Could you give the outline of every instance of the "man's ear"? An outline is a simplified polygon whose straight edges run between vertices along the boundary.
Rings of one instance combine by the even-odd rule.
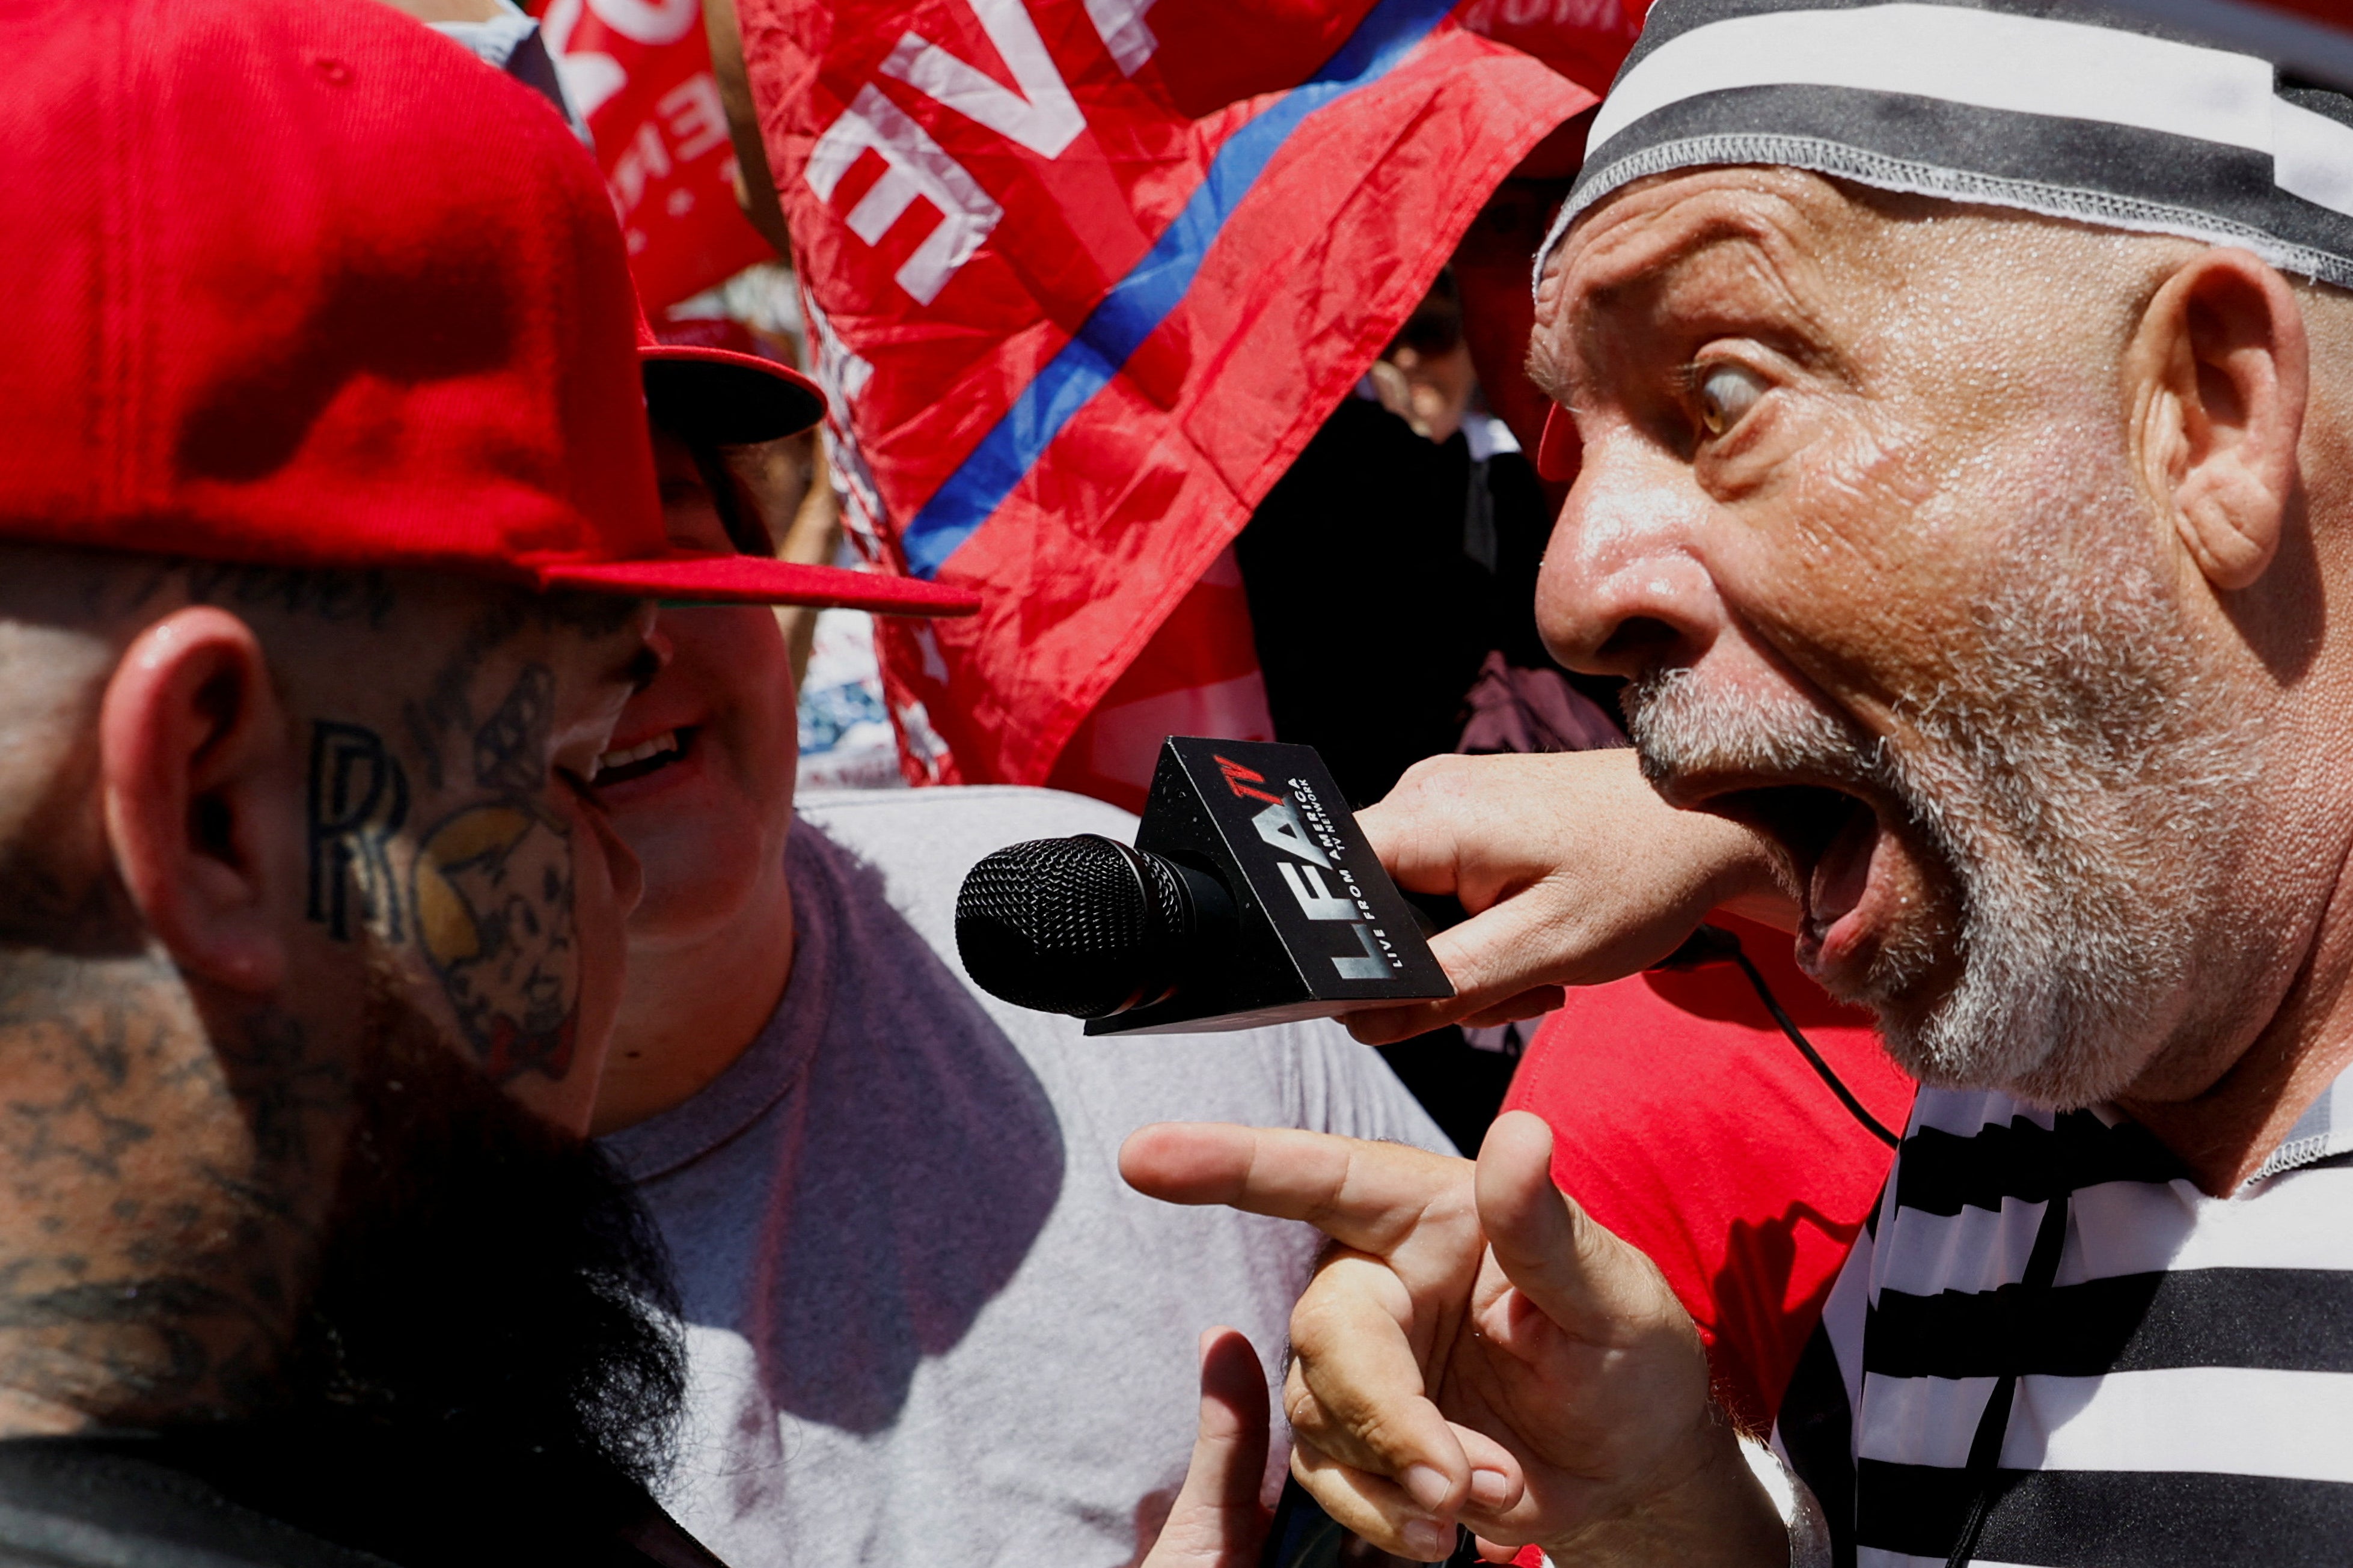
[[[2149,492],[2170,510],[2179,538],[2217,590],[2243,589],[2261,578],[2276,552],[2297,485],[2298,448],[2308,394],[2308,349],[2301,305],[2280,274],[2246,251],[2216,247],[2203,252],[2164,282],[2147,308],[2126,363],[2140,423],[2139,458]]]
[[[219,609],[193,606],[152,624],[130,645],[105,689],[100,711],[100,778],[105,820],[119,872],[148,926],[184,972],[237,991],[265,994],[283,984],[290,958],[280,921],[295,858],[284,850],[297,830],[288,780],[285,721],[259,643],[247,625]]]

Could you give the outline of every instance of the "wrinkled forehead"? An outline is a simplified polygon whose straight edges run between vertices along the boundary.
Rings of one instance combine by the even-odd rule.
[[[1698,256],[1727,247],[1751,253],[1779,270],[1813,272],[1860,237],[1870,214],[1831,182],[1798,170],[1736,168],[1701,170],[1658,176],[1611,194],[1548,255],[1538,279],[1540,302],[1556,315],[1571,290],[1586,307],[1605,303]]]
[[[2196,242],[2102,229],[2000,209],[1879,192],[1788,169],[1716,168],[1665,175],[1623,189],[1595,207],[1550,258],[1540,289],[1527,371],[1556,402],[1581,414],[1654,391],[1662,376],[1683,375],[1711,341],[1740,340],[1859,393],[1912,399],[1922,416],[1975,423],[1987,398],[2014,409],[2114,386],[2116,367],[2155,280],[2200,249]]]
[[[1737,164],[1807,170],[1854,184],[2119,229],[2245,247],[2285,272],[2353,288],[2353,99],[2282,79],[2270,62],[2070,0],[1660,0],[1590,130],[1586,163],[1535,260],[1539,284],[1556,247],[1619,192],[1662,174]]]
[[[1853,314],[1856,286],[1887,267],[1884,216],[1829,181],[1798,170],[1738,168],[1704,170],[1659,176],[1612,194],[1552,252],[1539,279],[1533,369],[1540,381],[1562,384],[1571,379],[1573,360],[1596,358],[1598,342],[1620,327],[1670,310],[1682,315],[1754,312],[1760,307],[1828,329],[1825,311],[1842,303]]]

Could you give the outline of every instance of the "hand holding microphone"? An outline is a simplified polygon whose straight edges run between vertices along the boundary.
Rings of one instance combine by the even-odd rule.
[[[1658,963],[1720,906],[1789,928],[1795,916],[1767,840],[1725,819],[1671,808],[1649,788],[1630,750],[1528,756],[1438,757],[1415,765],[1388,797],[1353,818],[1310,748],[1176,738],[1168,742],[1134,847],[1093,835],[1016,845],[983,859],[968,877],[957,907],[958,948],[976,984],[1015,1004],[1087,1018],[1089,1034],[1238,1028],[1306,1016],[1343,1016],[1358,1040],[1383,1045],[1454,1022],[1480,1026],[1534,1016],[1559,1005],[1562,986],[1609,982]],[[1472,918],[1425,941],[1398,888],[1458,899]]]
[[[1641,972],[1672,953],[1713,909],[1725,908],[1793,931],[1796,915],[1767,839],[1724,818],[1668,806],[1642,778],[1631,749],[1617,750],[1534,755],[1441,756],[1415,764],[1390,795],[1361,814],[1360,826],[1388,873],[1409,892],[1455,897],[1472,917],[1435,935],[1430,947],[1454,987],[1451,997],[1351,1013],[1345,1021],[1360,1042],[1384,1046],[1452,1022],[1481,1027],[1538,1016],[1560,1005],[1563,986],[1599,984]]]

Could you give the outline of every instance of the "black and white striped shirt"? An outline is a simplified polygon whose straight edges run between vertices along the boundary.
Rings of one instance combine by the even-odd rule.
[[[2307,1112],[2253,1179],[2225,1199],[2200,1194],[2180,1163],[2141,1127],[2103,1109],[2053,1115],[1998,1094],[1923,1090],[1882,1201],[1838,1282],[1785,1397],[1775,1444],[1822,1505],[1840,1568],[1935,1568],[1947,1562],[1978,1494],[1987,1499],[1972,1559],[1978,1568],[2353,1564],[2353,1073],[2347,1074]],[[2007,1381],[2007,1424],[1986,1415]],[[1981,1422],[1988,1427],[1975,1476],[1968,1466]]]

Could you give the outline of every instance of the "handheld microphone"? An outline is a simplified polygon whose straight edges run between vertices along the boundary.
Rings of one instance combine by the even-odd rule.
[[[1174,737],[1166,742],[1134,847],[1094,834],[1017,844],[983,858],[965,878],[955,913],[959,954],[976,984],[1014,1005],[1084,1018],[1088,1035],[1219,1031],[1350,1011],[1374,1003],[1448,997],[1453,990],[1427,947],[1409,906],[1383,870],[1318,756],[1307,746]]]

